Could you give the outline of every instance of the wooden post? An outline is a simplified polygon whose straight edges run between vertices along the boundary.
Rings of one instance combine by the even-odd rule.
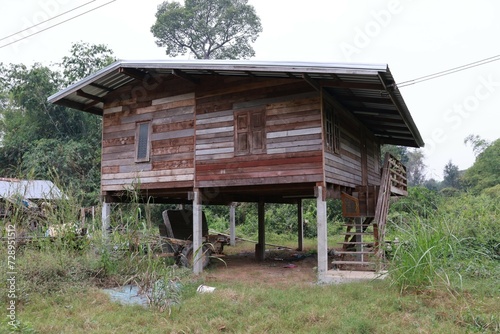
[[[256,251],[255,253],[257,262],[258,261],[264,261],[265,257],[265,204],[262,200],[258,202],[258,243],[256,246]]]
[[[299,251],[303,251],[303,242],[304,234],[303,227],[304,229],[303,218],[303,212],[302,199],[299,199],[297,203],[298,221],[298,246],[297,250]]]
[[[325,281],[325,277],[328,270],[328,249],[327,226],[327,207],[326,202],[323,196],[323,187],[321,186],[316,187],[317,211],[317,236],[318,270],[318,280],[320,283]]]
[[[102,236],[104,240],[108,239],[110,224],[110,220],[111,208],[110,203],[107,203],[105,199],[104,199],[102,203]]]
[[[199,189],[195,189],[193,192],[193,198],[192,196],[193,204],[193,273],[196,275],[201,274],[203,270],[202,251],[202,211],[201,198]]]
[[[236,203],[232,202],[230,206],[230,244],[231,246],[235,246],[236,244],[236,239],[235,241],[236,236],[235,225],[235,217]]]

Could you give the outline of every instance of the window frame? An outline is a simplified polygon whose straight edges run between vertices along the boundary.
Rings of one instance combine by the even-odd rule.
[[[136,163],[150,162],[151,141],[152,125],[150,120],[146,121],[136,122],[135,138],[135,151],[134,158]],[[146,148],[145,157],[139,157],[139,153],[140,145],[141,140],[145,140]],[[143,135],[141,132],[141,126],[147,125],[147,130],[146,137],[147,138],[143,139]]]
[[[340,155],[340,135],[339,118],[334,108],[330,105],[326,104],[324,108],[324,116],[325,146],[327,151],[334,154]]]

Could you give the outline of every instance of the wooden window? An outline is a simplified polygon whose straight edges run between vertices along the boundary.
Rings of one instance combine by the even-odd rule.
[[[262,110],[245,111],[239,112],[235,115],[235,155],[256,154],[264,153],[266,148],[265,117],[265,111]]]
[[[149,162],[150,158],[150,148],[151,122],[147,121],[148,122],[141,122],[136,124],[135,143],[135,162]]]
[[[336,154],[340,154],[340,131],[338,121],[338,117],[334,111],[333,107],[326,105],[325,108],[325,139],[326,149],[331,152]]]

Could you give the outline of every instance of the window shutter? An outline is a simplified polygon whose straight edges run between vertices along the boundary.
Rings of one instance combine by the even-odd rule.
[[[264,153],[266,148],[265,121],[265,110],[260,110],[244,111],[238,112],[235,116],[235,155],[255,154]]]
[[[250,152],[250,147],[248,113],[241,113],[236,116],[236,145],[235,150],[237,154],[246,154]]]

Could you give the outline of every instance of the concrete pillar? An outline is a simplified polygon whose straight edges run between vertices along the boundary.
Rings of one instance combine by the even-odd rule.
[[[235,220],[236,214],[235,216],[236,210],[236,203],[231,203],[230,208],[230,244],[231,246],[235,246],[236,245],[236,241]]]
[[[302,199],[299,199],[297,203],[298,217],[298,246],[297,250],[299,251],[303,251],[303,244],[304,232],[303,227],[304,229],[303,218],[303,212]]]
[[[193,231],[193,273],[197,275],[202,273],[203,269],[203,261],[201,260],[203,251],[202,248],[202,212],[201,195],[199,189],[195,189],[193,193]]]
[[[259,201],[258,206],[258,243],[256,246],[256,260],[259,261],[264,261],[265,259],[265,204],[263,201]]]
[[[327,224],[327,208],[326,201],[323,195],[324,188],[321,186],[316,187],[317,211],[317,237],[318,275],[318,281],[321,282],[325,281],[325,277],[328,270],[328,247]]]
[[[110,225],[111,205],[104,200],[103,199],[102,206],[102,236],[104,240],[107,240],[108,238]]]

